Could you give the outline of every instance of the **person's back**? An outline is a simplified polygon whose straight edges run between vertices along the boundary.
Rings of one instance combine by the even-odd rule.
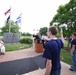
[[[49,34],[48,32],[50,39],[45,45],[45,50],[43,54],[43,57],[46,58],[46,74],[44,75],[60,75],[61,64],[60,63],[60,51],[62,47],[63,49],[63,43],[59,38],[58,40],[55,36],[57,32],[56,27],[50,27],[49,30]]]
[[[53,71],[61,68],[61,65],[60,65],[60,50],[61,50],[61,48],[63,48],[63,44],[62,41],[60,39],[52,39],[52,40],[50,40],[49,42],[46,43],[46,45],[49,45],[50,48],[50,50],[52,54],[52,69]],[[42,56],[45,57],[45,55]],[[46,53],[43,53],[46,54]],[[46,52],[46,51],[45,52]],[[50,53],[50,52],[49,52]],[[50,54],[49,54],[50,55]]]

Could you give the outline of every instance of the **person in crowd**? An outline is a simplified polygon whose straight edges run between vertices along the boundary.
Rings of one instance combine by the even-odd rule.
[[[73,36],[73,40],[71,42],[71,51],[72,61],[72,65],[70,69],[69,67],[69,70],[74,71],[76,72],[76,33],[74,33]]]
[[[57,30],[58,29],[54,26],[50,26],[52,27],[49,27],[47,34],[49,39],[50,39],[45,45],[45,49],[43,55],[44,58],[46,58],[46,70],[45,75],[60,75],[61,71],[60,57],[60,52],[62,47],[63,49],[63,45],[64,45],[61,39],[56,38]]]
[[[68,44],[69,42],[68,46],[71,47],[71,42],[73,39],[73,35],[71,35],[69,39],[68,37]]]
[[[5,48],[4,43],[1,39],[0,41],[0,54],[5,54]]]

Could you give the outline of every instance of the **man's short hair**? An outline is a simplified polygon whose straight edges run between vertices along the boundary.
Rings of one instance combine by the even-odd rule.
[[[73,34],[76,38],[76,32],[75,32]]]
[[[56,35],[58,31],[56,27],[54,26],[50,26],[49,29],[50,32],[51,30],[52,35]]]

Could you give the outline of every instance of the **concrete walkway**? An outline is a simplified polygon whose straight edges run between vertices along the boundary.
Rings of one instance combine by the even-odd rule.
[[[70,65],[67,64],[63,62],[61,62],[62,67],[61,71],[61,75],[76,75],[76,72],[71,72],[69,69]],[[45,73],[45,69],[40,69],[36,70],[32,72],[26,73],[28,74],[22,74],[25,75],[44,75]]]
[[[12,61],[13,60],[25,58],[33,57],[43,54],[41,53],[36,53],[34,49],[35,48],[28,48],[30,49],[20,50],[19,50],[11,52],[6,52],[6,54],[4,55],[0,55],[0,63],[8,61]],[[71,72],[69,69],[70,65],[67,64],[63,62],[61,62],[62,67],[61,74],[62,75],[76,75],[76,72]],[[39,69],[28,73],[22,75],[44,75],[45,71],[45,69],[40,69],[39,67]]]

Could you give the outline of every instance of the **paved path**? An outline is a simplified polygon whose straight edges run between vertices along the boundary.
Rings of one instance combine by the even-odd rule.
[[[33,48],[28,48],[30,49],[21,50],[10,52],[6,52],[6,54],[4,55],[0,55],[0,63],[8,61],[12,61],[13,60],[25,58],[34,57],[39,55],[43,53],[36,53]],[[76,75],[76,72],[73,72],[69,71],[69,67],[71,66],[65,63],[61,62],[62,66],[61,75]],[[40,69],[39,67],[39,69],[28,73],[22,75],[44,75],[45,71],[45,69]]]
[[[69,71],[69,67],[71,66],[63,62],[61,62],[62,66],[61,73],[61,75],[76,75],[76,72],[73,72]],[[22,74],[25,75],[44,75],[45,73],[45,69],[40,69],[33,71],[26,74]]]
[[[19,59],[25,58],[34,57],[42,54],[40,53],[36,53],[33,48],[27,48],[29,49],[19,50],[10,52],[6,52],[5,55],[0,55],[0,64],[2,62],[14,60]]]

